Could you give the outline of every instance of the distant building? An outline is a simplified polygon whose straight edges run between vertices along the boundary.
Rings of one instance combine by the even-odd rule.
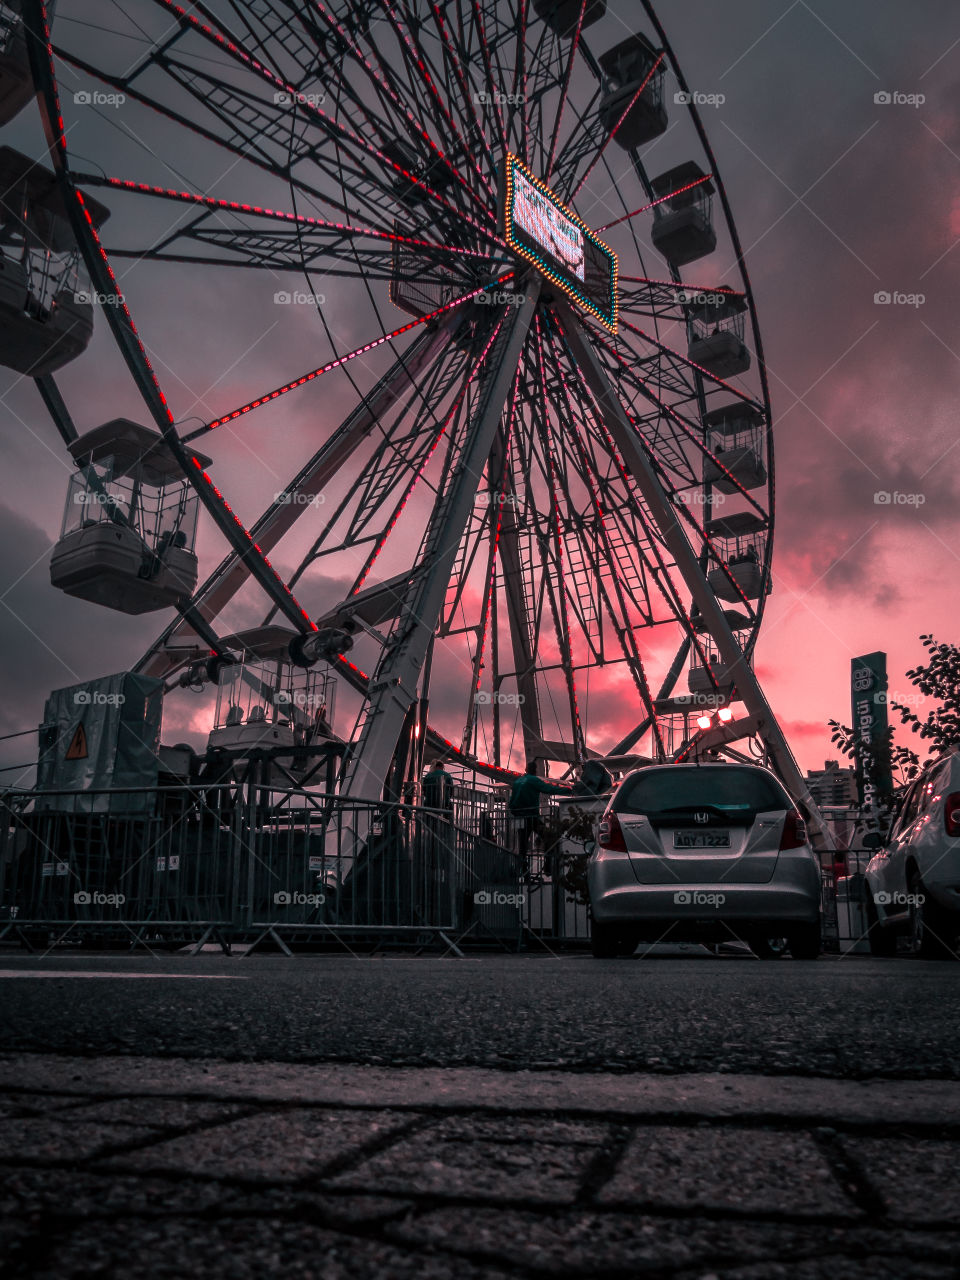
[[[806,781],[811,794],[819,807],[855,805],[858,799],[856,772],[853,767],[841,767],[839,761],[827,760],[823,770],[808,771]]]

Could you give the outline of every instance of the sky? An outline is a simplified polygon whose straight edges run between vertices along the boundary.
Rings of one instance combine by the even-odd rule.
[[[909,690],[904,672],[922,657],[921,633],[957,641],[956,613],[960,335],[956,321],[960,230],[960,11],[947,0],[849,0],[688,2],[660,8],[690,87],[718,101],[702,109],[745,248],[762,330],[776,425],[776,522],[773,585],[757,650],[756,671],[803,768],[817,768],[831,752],[827,720],[848,718],[850,659],[861,653],[886,650],[893,695]],[[32,383],[0,367],[0,652],[0,734],[35,727],[49,689],[131,666],[160,630],[161,616],[127,617],[64,596],[49,586],[48,567],[71,468]],[[276,315],[274,279],[193,279],[190,269],[173,267],[162,273],[124,268],[124,290],[162,381],[177,394],[179,420],[204,419],[325,359],[321,341],[299,316]],[[345,378],[250,430],[228,429],[217,447],[217,481],[248,523],[322,438],[351,394]],[[114,416],[144,417],[101,321],[89,351],[58,378],[82,430]],[[141,148],[118,107],[76,113],[73,154],[135,179],[145,171]],[[59,5],[57,39],[76,45],[103,38],[96,25],[111,25],[111,3]],[[210,190],[200,157],[161,129],[152,140],[166,157],[173,184]],[[640,719],[627,688],[614,679],[593,697],[610,732]],[[43,138],[32,106],[3,131],[2,142],[39,157]],[[284,191],[246,190],[238,174],[216,174],[216,194],[286,204]],[[173,736],[203,738],[206,703],[179,708]],[[346,349],[371,337],[359,318],[340,313],[336,337]],[[219,561],[224,549],[214,529],[200,529],[201,574]],[[1,744],[5,764],[33,758],[30,737]],[[452,670],[437,681],[440,699],[463,678]],[[254,605],[241,602],[232,616],[235,625],[253,620]],[[365,371],[374,377],[389,357],[373,354]],[[577,210],[589,224],[605,220],[587,204]],[[277,562],[287,572],[298,559],[292,550]]]

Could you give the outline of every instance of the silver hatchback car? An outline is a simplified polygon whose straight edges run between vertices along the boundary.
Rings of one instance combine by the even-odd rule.
[[[600,959],[632,954],[640,942],[743,940],[759,955],[769,954],[771,938],[785,938],[793,958],[815,959],[821,950],[821,874],[800,815],[776,776],[760,766],[730,763],[649,765],[630,774],[617,786],[601,822],[597,844],[588,864],[593,954]]]

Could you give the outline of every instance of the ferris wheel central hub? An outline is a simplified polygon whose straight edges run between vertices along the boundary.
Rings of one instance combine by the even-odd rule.
[[[513,252],[580,307],[594,316],[612,333],[616,333],[618,321],[618,256],[574,212],[513,153],[508,153],[502,166],[499,199],[499,230]]]

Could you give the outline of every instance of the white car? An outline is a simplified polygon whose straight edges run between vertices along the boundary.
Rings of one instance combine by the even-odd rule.
[[[871,950],[874,955],[894,956],[899,934],[911,938],[914,953],[928,958],[958,958],[957,937],[960,932],[960,752],[953,751],[927,768],[908,790],[885,847],[872,856],[865,873],[865,904]]]
[[[748,942],[759,956],[774,953],[769,939],[785,937],[793,958],[814,960],[821,950],[821,877],[819,863],[807,840],[804,822],[780,782],[768,770],[751,764],[689,763],[647,766],[628,775],[618,786],[605,812],[588,870],[593,955],[599,958],[630,955],[641,941]]]

